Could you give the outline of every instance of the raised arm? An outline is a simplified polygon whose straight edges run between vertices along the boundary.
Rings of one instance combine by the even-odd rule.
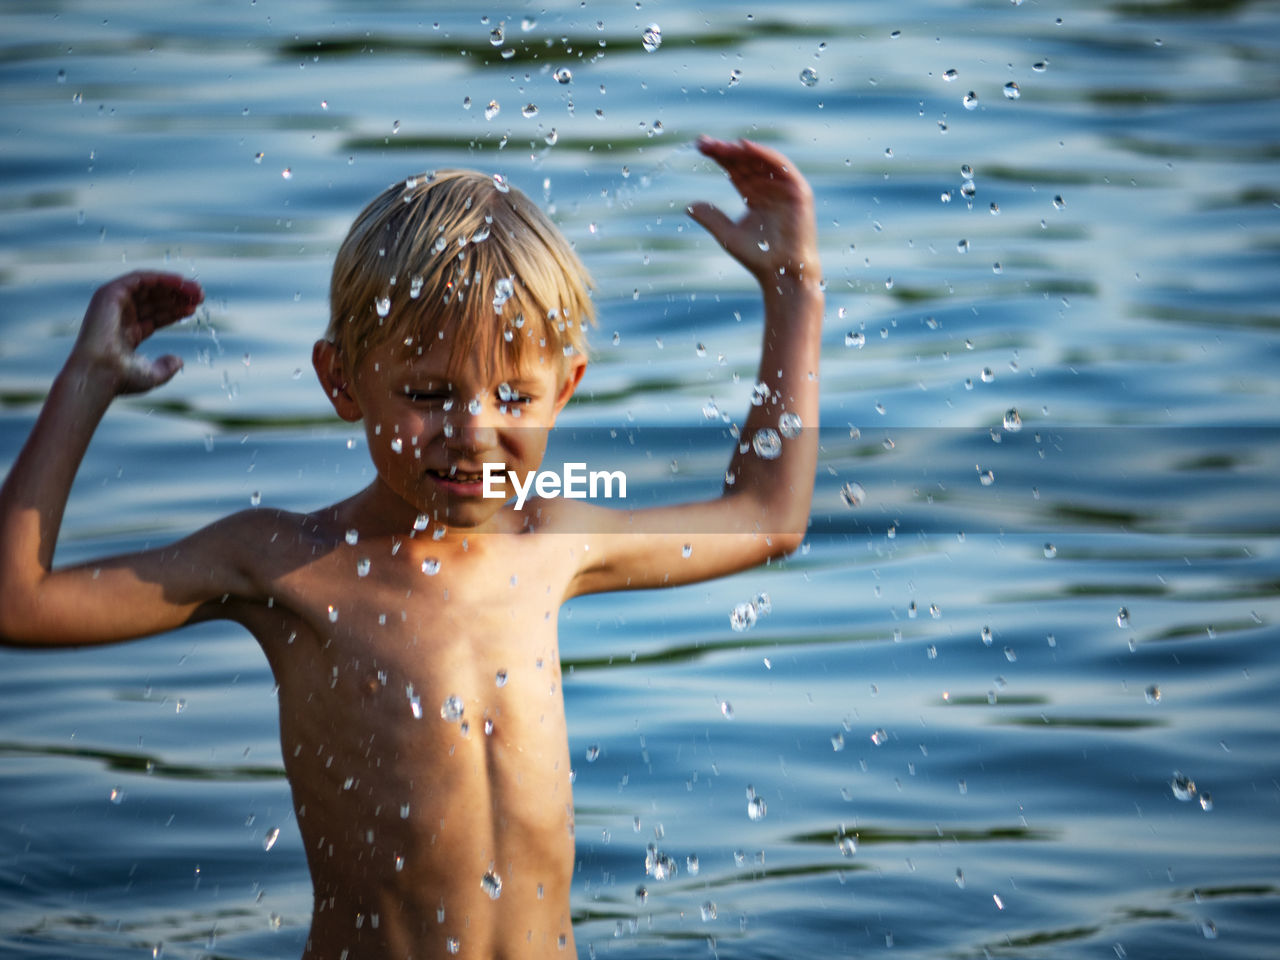
[[[728,469],[722,496],[714,501],[637,511],[599,511],[592,525],[602,530],[591,566],[579,575],[574,592],[658,586],[697,581],[743,569],[796,549],[804,537],[811,503],[818,448],[818,369],[824,300],[812,190],[797,168],[780,152],[746,140],[731,143],[703,137],[697,148],[725,170],[747,206],[737,221],[709,203],[692,203],[687,212],[754,276],[761,287],[764,309],[763,345],[757,380],[769,396],[750,409]],[[769,457],[775,436],[781,442],[776,457]]]
[[[173,588],[164,583],[167,561],[159,551],[53,572],[50,566],[71,485],[92,436],[115,395],[144,392],[168,381],[181,368],[181,360],[170,354],[151,361],[136,353],[138,346],[156,330],[191,314],[204,297],[198,283],[170,273],[134,272],[98,288],[88,307],[80,332],[64,368],[55,379],[37,422],[0,490],[0,643],[37,646],[101,642],[156,632],[185,621],[200,603],[195,593],[175,597]]]

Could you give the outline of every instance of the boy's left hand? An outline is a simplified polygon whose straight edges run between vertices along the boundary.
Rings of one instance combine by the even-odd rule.
[[[746,211],[736,222],[711,203],[699,202],[688,205],[688,214],[703,227],[768,290],[789,280],[819,282],[820,274],[812,189],[793,163],[776,150],[744,139],[730,143],[704,136],[697,141],[699,151],[723,167],[746,203]]]

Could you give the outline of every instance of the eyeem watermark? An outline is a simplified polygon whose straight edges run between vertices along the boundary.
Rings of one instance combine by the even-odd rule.
[[[614,489],[616,481],[618,498],[626,498],[626,474],[622,471],[587,471],[584,462],[565,462],[561,473],[546,470],[528,471],[522,484],[516,471],[506,471],[504,463],[484,462],[482,497],[493,499],[506,499],[507,495],[497,486],[509,478],[516,492],[515,509],[521,510],[531,490],[544,499],[563,497],[569,499],[603,498],[610,499],[615,496]]]

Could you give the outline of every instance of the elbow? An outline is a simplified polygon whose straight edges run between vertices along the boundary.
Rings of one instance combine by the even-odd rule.
[[[37,609],[26,592],[16,585],[8,578],[0,578],[0,647],[34,647],[43,644],[38,625]]]
[[[801,530],[790,530],[771,534],[768,538],[769,548],[768,559],[781,559],[793,553],[799,549],[804,539],[805,531]]]

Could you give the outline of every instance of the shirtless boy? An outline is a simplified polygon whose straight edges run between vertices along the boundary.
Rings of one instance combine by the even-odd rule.
[[[390,187],[358,217],[337,257],[332,279],[330,328],[312,352],[316,373],[340,418],[363,423],[377,478],[349,499],[304,515],[260,508],[229,516],[170,546],[53,570],[54,547],[72,480],[97,424],[115,395],[149,391],[177,373],[179,358],[144,359],[134,351],[151,332],[191,314],[204,296],[195,281],[144,271],[117,278],[94,293],[74,347],[0,493],[0,642],[42,648],[119,642],[218,617],[242,623],[260,642],[278,685],[282,753],[314,886],[314,911],[306,958],[562,957],[575,955],[569,908],[574,849],[570,764],[558,658],[557,615],[561,602],[583,593],[685,584],[747,568],[797,548],[806,527],[816,462],[817,376],[823,297],[811,191],[784,156],[759,144],[700,139],[699,150],[724,168],[747,204],[737,221],[705,202],[688,213],[760,281],[765,319],[760,379],[771,397],[749,411],[719,499],[643,510],[611,509],[569,498],[514,501],[482,496],[485,462],[524,477],[541,464],[548,432],[584,374],[589,277],[563,237],[525,197],[496,178],[458,171],[429,175]],[[757,457],[746,440],[794,413],[806,428],[773,459]]]

